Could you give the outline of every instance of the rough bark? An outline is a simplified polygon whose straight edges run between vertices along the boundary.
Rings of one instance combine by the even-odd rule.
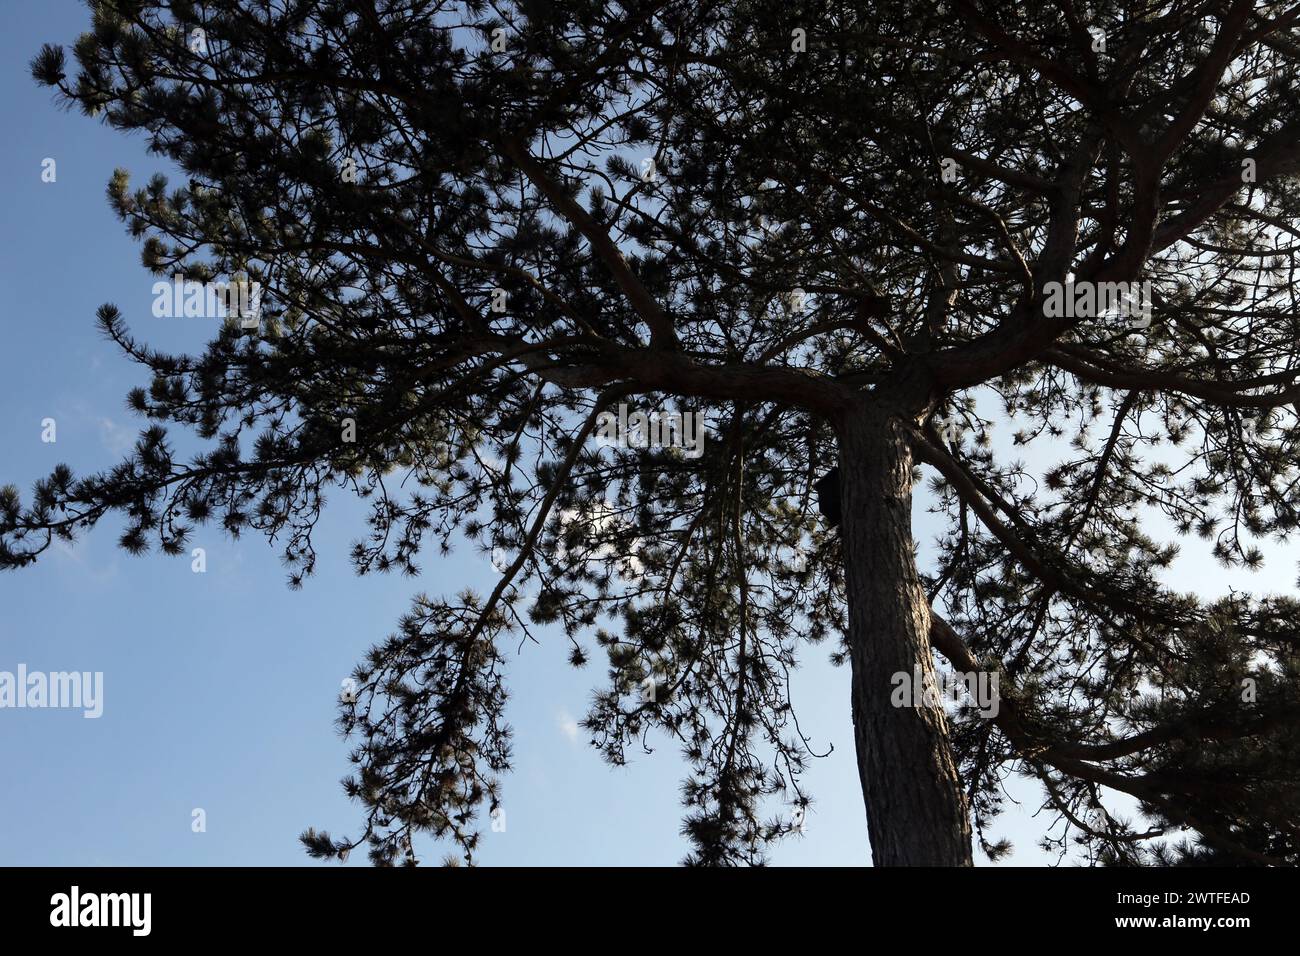
[[[949,744],[947,722],[942,706],[892,706],[891,701],[895,674],[906,674],[910,686],[914,667],[919,665],[928,687],[935,681],[929,641],[930,610],[917,572],[911,528],[911,452],[898,422],[884,414],[860,409],[839,423],[840,455],[841,532],[845,556],[852,672],[852,709],[859,769],[874,865],[971,866],[970,814]]]

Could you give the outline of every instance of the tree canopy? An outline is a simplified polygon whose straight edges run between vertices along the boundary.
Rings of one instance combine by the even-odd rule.
[[[419,835],[450,838],[472,859],[482,810],[494,810],[511,756],[504,675],[511,643],[542,628],[568,637],[572,664],[606,669],[583,725],[611,763],[653,733],[677,740],[691,771],[681,791],[690,863],[759,863],[812,799],[799,780],[810,754],[788,694],[789,675],[811,643],[852,664],[864,790],[878,862],[921,860],[878,839],[897,803],[879,769],[895,738],[872,665],[877,613],[921,635],[898,658],[1001,676],[998,715],[924,708],[911,730],[934,743],[931,767],[953,779],[952,803],[991,857],[1007,848],[987,837],[1011,771],[1040,780],[1045,803],[1092,860],[1120,864],[1300,861],[1296,599],[1239,593],[1213,601],[1180,591],[1167,573],[1181,536],[1201,536],[1225,564],[1257,565],[1259,541],[1297,528],[1300,373],[1296,303],[1300,220],[1300,8],[1274,2],[1058,2],[1012,8],[989,2],[438,2],[434,0],[97,0],[71,67],[61,46],[45,46],[31,69],[62,101],[123,131],[139,131],[179,172],[133,189],[126,170],[114,173],[107,195],[157,276],[257,282],[263,291],[256,327],[230,317],[200,356],[153,350],[113,304],[97,314],[104,331],[152,376],[128,401],[149,423],[127,461],[83,478],[61,465],[24,501],[12,486],[0,494],[0,567],[18,568],[115,511],[126,517],[123,548],[182,554],[200,523],[280,542],[296,587],[315,567],[312,533],[329,490],[347,489],[370,502],[369,523],[351,555],[357,570],[418,574],[463,539],[496,556],[500,577],[490,594],[418,595],[411,611],[359,666],[339,724],[358,741],[346,787],[365,811],[359,836],[303,835],[313,855],[342,856],[364,843],[376,863],[414,862]],[[622,407],[700,414],[710,425],[701,453],[594,441],[603,414]],[[947,524],[934,567],[912,568],[910,486],[922,480]],[[1150,299],[1137,317],[1054,298],[1131,283]],[[896,469],[898,512],[873,512],[859,470],[877,459]],[[846,507],[838,527],[823,519],[814,487],[834,467]],[[999,415],[1016,422],[1014,439],[1050,465],[1031,466],[988,437]],[[1143,817],[1125,822],[1100,809],[1107,791],[1133,797]],[[176,454],[168,426],[195,432],[210,448],[187,461]]]

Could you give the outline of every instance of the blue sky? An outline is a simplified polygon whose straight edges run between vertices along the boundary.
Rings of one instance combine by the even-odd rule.
[[[337,493],[320,527],[318,572],[299,593],[288,590],[277,550],[257,535],[234,542],[209,527],[193,542],[207,551],[207,573],[194,574],[188,558],[131,557],[117,549],[115,521],[19,573],[0,574],[0,670],[103,671],[104,714],[90,721],[75,710],[0,710],[0,865],[320,865],[306,858],[295,837],[307,825],[353,835],[361,817],[339,788],[349,746],[332,727],[340,684],[370,645],[390,632],[416,589],[434,593],[489,587],[493,573],[487,558],[465,549],[445,561],[426,555],[422,581],[352,575],[346,547],[363,528],[358,503]],[[1,49],[0,120],[7,136],[0,167],[5,192],[0,289],[0,482],[29,486],[61,461],[80,473],[110,465],[130,443],[140,422],[124,408],[125,392],[146,377],[97,332],[93,316],[101,302],[115,302],[135,336],[162,348],[199,348],[213,331],[202,319],[156,319],[151,312],[153,277],[140,265],[139,248],[110,211],[103,191],[115,166],[127,167],[137,184],[161,167],[140,138],[129,138],[57,106],[28,76],[27,63],[44,41],[70,45],[88,23],[88,13],[74,0],[8,0]],[[675,864],[687,850],[679,826],[678,787],[684,768],[670,741],[618,770],[601,763],[576,726],[603,668],[576,671],[565,663],[566,642],[559,638],[524,650],[510,664],[516,769],[504,783],[505,833],[484,832],[482,864]],[[775,864],[848,865],[869,862],[850,722],[847,670],[830,667],[825,648],[809,648],[794,687],[802,727],[818,751],[835,748],[805,776],[815,801],[804,836],[772,851]],[[1034,845],[1039,826],[1025,812],[1011,812],[998,830],[1018,844],[1012,863],[1037,864],[1048,860]],[[1180,565],[1181,584],[1222,589],[1231,578],[1194,556]],[[1276,561],[1247,584],[1290,590],[1291,563]],[[57,421],[57,442],[41,442],[42,419]],[[56,160],[57,181],[41,182],[42,160]],[[206,813],[206,833],[190,829],[195,808]],[[919,540],[935,532],[919,506]],[[1013,790],[1036,808],[1035,788]]]

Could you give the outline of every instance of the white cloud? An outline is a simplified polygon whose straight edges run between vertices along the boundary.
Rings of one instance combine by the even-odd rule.
[[[577,743],[578,739],[579,729],[578,723],[567,710],[561,709],[557,715],[557,720],[561,731],[571,743]]]
[[[115,455],[123,455],[133,447],[135,435],[131,430],[120,425],[106,417],[100,417],[99,426],[101,440],[106,448]]]

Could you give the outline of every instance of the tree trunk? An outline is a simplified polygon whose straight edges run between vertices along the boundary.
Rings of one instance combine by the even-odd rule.
[[[929,638],[930,610],[916,568],[911,525],[911,452],[897,421],[873,410],[858,409],[839,423],[841,519],[840,529],[845,557],[852,673],[852,707],[858,763],[874,865],[972,866],[971,833],[967,803],[950,748],[946,716],[941,705],[892,706],[891,695],[901,673],[911,688],[914,667],[920,666],[925,687],[935,685]]]

